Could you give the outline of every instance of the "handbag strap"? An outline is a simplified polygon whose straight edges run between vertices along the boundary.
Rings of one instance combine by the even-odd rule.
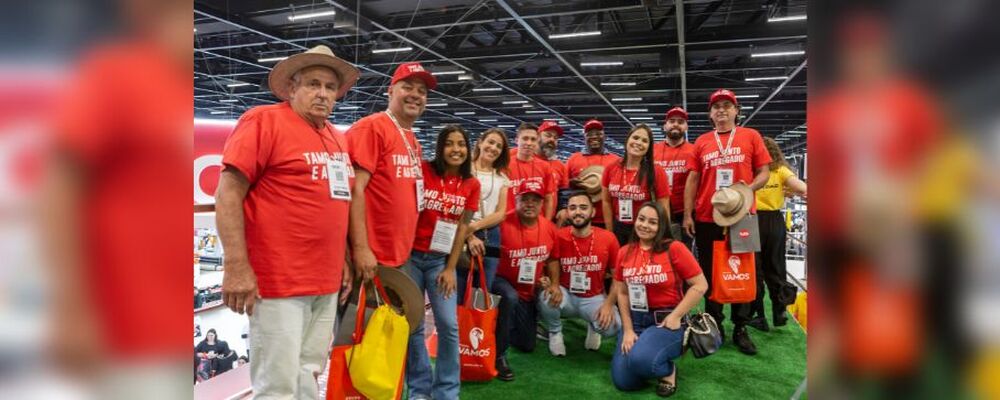
[[[467,275],[465,295],[463,302],[467,307],[473,307],[474,305],[470,304],[473,290],[473,284],[474,270],[478,269],[480,278],[480,288],[482,291],[484,298],[484,303],[487,309],[491,308],[492,299],[490,297],[486,285],[486,276],[481,254],[473,258],[470,262],[470,267]]]
[[[355,344],[362,342],[364,331],[364,316],[367,302],[364,282],[361,283],[359,291],[358,304],[355,325],[355,329],[352,335]],[[379,277],[377,275],[372,279],[372,283],[376,290],[375,293],[376,303],[392,306],[390,299],[387,295]]]

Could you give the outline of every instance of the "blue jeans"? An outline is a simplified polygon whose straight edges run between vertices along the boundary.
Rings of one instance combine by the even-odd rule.
[[[631,311],[633,329],[639,337],[627,355],[621,353],[621,346],[623,333],[619,331],[617,345],[612,360],[611,370],[612,380],[616,388],[623,391],[630,391],[642,388],[648,379],[659,378],[670,376],[674,371],[673,360],[681,356],[683,349],[683,337],[686,326],[682,324],[680,329],[672,330],[656,326],[654,312],[641,312]]]
[[[438,349],[435,370],[435,375],[432,380],[430,359],[426,348],[423,324],[419,324],[416,330],[409,337],[406,368],[406,381],[410,398],[428,397],[436,399],[458,399],[460,384],[460,369],[458,345],[457,298],[455,294],[446,299],[437,291],[437,277],[445,269],[446,255],[434,253],[426,253],[414,250],[409,260],[401,267],[414,281],[422,292],[426,291],[432,307],[435,325],[438,333]]]

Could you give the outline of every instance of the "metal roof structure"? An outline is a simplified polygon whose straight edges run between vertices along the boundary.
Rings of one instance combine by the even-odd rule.
[[[363,73],[357,84],[337,105],[331,120],[344,125],[387,107],[385,92],[395,67],[403,61],[419,61],[436,75],[440,85],[428,95],[428,108],[417,125],[422,143],[432,142],[439,126],[458,122],[474,134],[493,126],[510,131],[522,122],[540,123],[544,119],[557,120],[567,131],[558,150],[563,157],[582,148],[582,123],[594,117],[604,122],[610,149],[620,153],[625,134],[637,123],[652,125],[658,141],[665,111],[674,106],[688,106],[691,140],[709,129],[707,97],[718,88],[728,88],[740,95],[741,122],[779,140],[789,155],[804,151],[806,112],[806,2],[802,0],[495,0],[465,1],[453,0],[281,1],[250,0],[244,1],[198,0],[194,1],[195,51],[195,117],[234,119],[250,107],[278,101],[267,89],[267,73],[279,59],[320,44],[329,45],[338,56],[354,63]]]

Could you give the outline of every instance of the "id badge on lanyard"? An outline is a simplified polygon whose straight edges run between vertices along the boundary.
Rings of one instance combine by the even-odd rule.
[[[629,199],[620,199],[618,203],[618,220],[621,222],[633,222],[633,200]]]
[[[572,271],[570,277],[570,292],[579,294],[580,293],[585,293],[590,290],[590,279],[585,272],[581,271]]]
[[[648,312],[648,307],[647,294],[645,285],[637,284],[628,284],[630,310],[640,312]]]
[[[446,254],[450,253],[457,234],[458,224],[454,222],[440,219],[436,222],[429,249],[433,251]]]
[[[326,164],[326,169],[331,199],[335,199],[349,201],[351,200],[351,190],[349,182],[349,173],[347,164],[341,160],[337,160],[329,159]]]
[[[424,195],[423,197],[424,189],[424,181],[422,177],[418,177],[415,182],[416,200],[416,205],[418,213],[423,211],[424,207]]]
[[[734,171],[732,168],[720,168],[716,170],[716,191],[733,185]]]
[[[534,284],[538,261],[531,259],[519,259],[519,264],[518,283],[527,284]]]

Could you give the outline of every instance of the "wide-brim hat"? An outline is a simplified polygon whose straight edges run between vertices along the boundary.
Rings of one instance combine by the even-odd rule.
[[[744,183],[736,183],[731,186],[721,189],[715,192],[711,199],[711,203],[713,207],[713,219],[718,226],[725,227],[733,225],[746,216],[749,212],[754,199],[752,189]]]
[[[272,93],[281,100],[289,100],[292,84],[291,79],[294,74],[305,68],[313,66],[324,66],[333,70],[338,76],[340,83],[337,94],[338,99],[344,96],[356,82],[360,75],[359,70],[348,62],[337,57],[330,48],[324,45],[319,45],[301,53],[293,55],[279,62],[270,72],[268,78],[268,84]]]
[[[600,202],[602,189],[601,183],[604,167],[600,165],[592,165],[583,169],[577,177],[572,180],[572,185],[577,188],[587,193],[590,197],[592,202]]]
[[[405,316],[408,322],[411,334],[423,321],[425,313],[424,295],[409,275],[398,268],[392,268],[381,266],[377,267],[377,273],[380,280],[392,305]]]

